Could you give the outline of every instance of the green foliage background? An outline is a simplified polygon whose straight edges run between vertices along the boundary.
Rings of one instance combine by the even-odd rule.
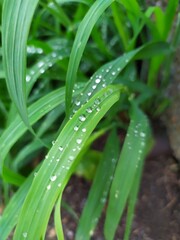
[[[72,174],[77,173],[81,170],[82,176],[92,179],[92,186],[85,206],[77,228],[76,239],[90,239],[95,229],[105,205],[107,206],[104,233],[105,239],[109,240],[113,239],[124,210],[127,205],[126,227],[124,236],[125,240],[129,239],[135,205],[139,188],[144,159],[152,147],[151,127],[147,115],[151,117],[159,116],[170,102],[165,96],[165,90],[169,82],[170,65],[175,51],[179,43],[178,0],[169,0],[165,10],[158,6],[147,6],[145,1],[103,0],[92,1],[88,0],[5,0],[0,2],[2,46],[0,52],[2,59],[0,63],[0,173],[1,201],[5,208],[0,220],[0,240],[5,240],[15,227],[14,240],[28,239],[33,240],[44,239],[48,222],[53,208],[55,208],[54,220],[58,239],[64,239],[60,214],[61,200],[63,192]],[[109,135],[103,149],[95,154],[91,144],[105,134]],[[126,136],[121,147],[118,135],[119,131],[126,131]],[[93,168],[92,174],[88,173]]]

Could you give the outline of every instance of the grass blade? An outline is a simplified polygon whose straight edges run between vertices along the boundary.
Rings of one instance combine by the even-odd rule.
[[[110,196],[107,211],[104,231],[106,239],[110,240],[114,239],[115,232],[123,212],[126,205],[127,200],[131,190],[137,174],[137,168],[139,164],[143,161],[147,152],[147,148],[145,147],[149,144],[150,136],[150,129],[149,124],[147,118],[138,108],[133,102],[132,105],[132,109],[131,120],[123,147],[118,164],[116,169],[115,174],[110,193]]]
[[[110,4],[115,0],[97,0],[91,7],[79,26],[75,40],[72,49],[71,53],[67,72],[66,83],[66,107],[67,115],[69,115],[72,98],[72,95],[74,84],[76,80],[77,72],[82,56],[84,50],[89,37],[94,26],[99,18]]]
[[[7,0],[3,2],[2,31],[2,39],[4,67],[5,72],[6,76],[6,80],[9,93],[13,101],[16,106],[21,117],[28,128],[31,129],[28,118],[27,108],[26,101],[26,80],[25,82],[26,74],[26,56],[27,40],[30,26],[34,12],[38,3],[38,0],[28,0],[30,1],[22,0]]]
[[[102,210],[106,202],[107,197],[111,183],[113,178],[114,172],[118,158],[119,154],[119,141],[115,131],[112,131],[107,141],[102,159],[99,165],[94,179],[93,184],[90,190],[88,198],[79,222],[75,239],[78,240],[89,240],[97,224]]]
[[[17,227],[15,233],[14,240],[19,240],[26,236],[30,239],[40,239],[44,234],[51,211],[59,195],[62,191],[69,178],[71,168],[74,163],[73,161],[79,153],[91,133],[97,124],[111,106],[119,99],[120,91],[119,87],[115,86],[110,86],[101,91],[82,107],[65,126],[58,137],[55,143],[52,147],[44,161],[42,166],[34,180],[29,192],[24,203]],[[100,99],[99,106],[102,111],[96,111],[97,107],[95,101],[97,97]],[[94,108],[91,114],[87,113],[86,109],[90,107]]]

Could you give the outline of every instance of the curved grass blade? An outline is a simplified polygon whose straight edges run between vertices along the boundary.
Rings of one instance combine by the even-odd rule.
[[[141,47],[129,52],[124,54],[118,58],[105,64],[96,71],[90,79],[91,80],[87,83],[82,92],[75,100],[72,107],[71,112],[75,112],[84,104],[95,94],[101,89],[111,84],[115,81],[117,77],[131,61],[138,59],[142,59],[151,57],[158,53],[163,52],[169,53],[170,52],[168,43],[167,45],[161,42],[156,42],[158,43],[149,43]]]
[[[54,217],[55,221],[55,227],[58,239],[59,240],[64,240],[64,236],[62,226],[61,219],[60,210],[62,195],[62,193],[61,193],[56,204],[55,209],[55,213]]]
[[[72,49],[68,66],[66,81],[66,111],[68,116],[69,116],[71,103],[72,99],[72,95],[74,84],[76,80],[77,72],[82,55],[89,37],[94,26],[98,20],[99,18],[103,13],[110,5],[114,0],[97,0],[91,7],[82,21],[79,26],[77,33]]]
[[[15,226],[15,225],[17,222],[22,205],[29,189],[32,183],[34,177],[34,173],[32,173],[26,180],[14,195],[6,207],[0,219],[0,239],[2,240],[6,240],[8,236],[11,232]],[[39,167],[35,170],[37,171]]]
[[[131,230],[132,223],[134,215],[135,208],[136,204],[137,197],[140,185],[140,181],[143,169],[143,161],[141,161],[137,169],[136,178],[135,176],[134,180],[130,193],[128,201],[128,208],[126,220],[126,223],[124,236],[124,240],[129,240],[129,238]]]
[[[69,56],[69,52],[68,49],[64,49],[62,50],[54,51],[46,56],[39,59],[37,63],[33,65],[30,69],[27,70],[26,78],[27,90],[27,95],[28,95],[32,88],[35,83],[39,77],[43,74],[56,63],[61,60]]]
[[[17,226],[14,237],[14,240],[24,239],[23,235],[30,239],[40,239],[40,237],[44,235],[47,224],[53,207],[59,195],[64,188],[71,173],[70,170],[74,164],[74,160],[82,148],[97,124],[104,115],[113,104],[118,101],[120,95],[120,91],[124,90],[122,86],[119,87],[115,86],[110,86],[102,90],[80,109],[64,127],[45,159],[42,166],[33,182],[24,204],[22,210]],[[86,111],[90,107],[93,109],[91,114]],[[98,104],[95,101],[98,97],[100,100]],[[102,111],[98,111],[98,106]]]
[[[4,68],[6,76],[6,81],[9,93],[13,101],[16,106],[21,117],[26,126],[33,132],[31,127],[29,123],[27,110],[26,99],[26,80],[25,82],[26,74],[26,62],[27,40],[30,26],[33,16],[35,10],[39,0],[28,0],[30,1],[22,0],[7,0],[3,2],[2,30],[2,36],[3,56]]]
[[[3,213],[0,220],[0,236],[3,238],[0,240],[5,240],[10,233],[13,229],[17,222],[18,217],[23,204],[25,198],[33,180],[34,176],[36,176],[39,168],[40,167],[39,165],[29,177],[28,175],[28,177],[15,194],[14,194]],[[85,147],[82,150],[78,156],[77,163],[77,165],[79,161],[84,153],[87,149],[96,139],[104,134],[109,128],[107,129],[101,129],[100,131],[93,133],[86,143]],[[62,202],[61,206],[66,208],[68,208],[67,207],[64,202]],[[59,228],[61,226],[54,225]],[[74,215],[75,219],[78,217]],[[55,213],[58,214],[58,212]]]
[[[29,108],[29,114],[30,124],[32,125],[36,122],[43,116],[54,108],[58,105],[64,103],[65,91],[64,87],[60,89],[56,90],[49,94],[41,98],[41,99],[34,103]],[[2,169],[4,160],[7,154],[12,146],[27,129],[27,128],[21,120],[21,119],[18,115],[14,120],[3,133],[1,137],[0,138],[0,157],[1,155],[0,162],[0,172],[2,175]]]
[[[106,202],[108,194],[113,177],[115,169],[119,154],[119,141],[115,131],[112,131],[107,141],[102,159],[99,165],[94,179],[93,184],[90,190],[88,198],[79,222],[77,230],[75,239],[78,240],[86,240],[90,239],[97,224],[102,210]]]
[[[124,210],[126,205],[126,203],[134,182],[137,175],[137,168],[143,161],[147,153],[147,147],[150,141],[150,127],[147,118],[136,105],[135,103],[132,103],[132,108],[131,121],[128,130],[126,138],[123,146],[118,164],[115,173],[113,182],[111,187],[110,194],[105,223],[104,231],[106,239],[110,240],[114,239],[115,232]]]

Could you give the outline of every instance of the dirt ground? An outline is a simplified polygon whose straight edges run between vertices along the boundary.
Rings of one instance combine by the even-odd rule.
[[[131,240],[180,240],[180,190],[179,165],[172,155],[166,136],[163,134],[156,138],[156,143],[153,150],[145,162],[144,171],[141,184],[133,225]],[[79,217],[87,197],[90,183],[81,178],[73,176],[70,181],[64,193],[63,200],[69,204],[73,208],[77,215]],[[62,209],[62,219],[64,230],[66,240],[73,240],[77,222],[73,216],[64,209]],[[96,231],[92,237],[92,240],[104,240],[103,233],[103,223],[104,217],[103,215]],[[123,233],[125,222],[124,218],[118,229],[114,240],[122,240]],[[55,231],[51,223],[50,225],[46,237],[47,240],[56,240]]]

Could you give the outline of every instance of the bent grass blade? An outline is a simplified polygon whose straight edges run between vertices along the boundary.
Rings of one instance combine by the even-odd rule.
[[[3,2],[2,31],[2,42],[3,56],[4,68],[6,76],[6,81],[9,93],[13,101],[16,106],[21,117],[26,126],[33,132],[33,131],[29,123],[26,101],[26,61],[27,41],[29,30],[31,23],[36,7],[38,3],[38,0],[28,0],[30,1],[22,0],[7,0]]]
[[[137,169],[139,165],[143,162],[145,157],[147,153],[147,147],[149,143],[151,138],[150,129],[149,123],[146,116],[142,112],[136,105],[135,103],[132,103],[132,109],[131,120],[125,140],[120,156],[115,173],[113,182],[111,187],[109,201],[106,216],[104,231],[106,239],[110,240],[114,239],[115,232],[119,222],[121,218],[126,205],[127,200],[131,190],[137,174]]]
[[[100,120],[114,103],[117,102],[120,96],[120,89],[116,86],[110,86],[102,90],[80,109],[64,127],[48,154],[34,180],[29,191],[22,209],[15,233],[14,240],[24,239],[24,234],[30,239],[39,239],[44,233],[53,207],[59,195],[64,188],[70,174],[70,170],[74,164],[73,161],[77,156],[97,124]],[[91,114],[87,113],[86,109],[91,107],[93,110]],[[98,106],[95,103],[97,96],[100,100]],[[97,107],[98,107],[102,110],[98,112]]]

